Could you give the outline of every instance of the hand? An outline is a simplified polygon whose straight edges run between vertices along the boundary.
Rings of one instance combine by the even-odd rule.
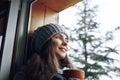
[[[55,74],[54,74],[50,80],[66,80],[66,78],[61,75],[63,74],[57,73]]]

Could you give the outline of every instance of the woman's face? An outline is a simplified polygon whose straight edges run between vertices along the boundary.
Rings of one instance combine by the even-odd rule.
[[[60,34],[57,34],[51,38],[53,47],[56,57],[60,60],[60,59],[64,59],[66,55],[66,53],[68,50],[68,39],[66,35],[62,33],[58,33]]]

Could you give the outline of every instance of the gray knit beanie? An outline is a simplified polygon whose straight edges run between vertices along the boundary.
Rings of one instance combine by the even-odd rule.
[[[34,52],[38,52],[39,53],[43,45],[51,38],[56,34],[61,33],[63,33],[68,36],[66,32],[64,27],[62,26],[57,25],[59,24],[54,24],[50,23],[50,24],[45,25],[41,27],[39,27],[33,32],[31,42],[31,48]]]

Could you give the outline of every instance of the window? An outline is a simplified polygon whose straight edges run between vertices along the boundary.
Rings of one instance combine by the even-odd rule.
[[[7,1],[0,1],[0,63],[1,63],[2,53],[3,48],[4,44],[5,36],[7,23],[9,10],[9,2]],[[1,64],[0,64],[0,65],[1,65]]]

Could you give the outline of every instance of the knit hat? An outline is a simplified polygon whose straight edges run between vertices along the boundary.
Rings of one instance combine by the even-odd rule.
[[[57,25],[59,24],[53,24],[52,23],[39,27],[33,32],[31,42],[31,48],[34,52],[38,52],[39,53],[43,45],[51,38],[56,34],[61,33],[63,33],[68,36],[66,32],[64,27],[62,26]]]

